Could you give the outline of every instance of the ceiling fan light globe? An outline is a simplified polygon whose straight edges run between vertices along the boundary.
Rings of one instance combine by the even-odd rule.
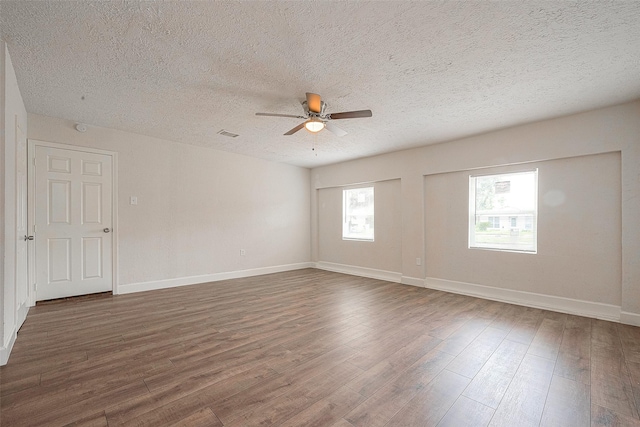
[[[322,130],[325,126],[325,124],[321,121],[314,120],[310,120],[305,123],[305,128],[309,131],[313,133],[316,133]]]

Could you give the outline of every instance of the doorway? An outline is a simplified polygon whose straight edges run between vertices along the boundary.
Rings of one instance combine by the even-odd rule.
[[[116,153],[82,147],[29,140],[31,190],[30,223],[35,245],[33,276],[35,280],[35,297],[33,302],[109,291],[115,292],[115,250],[116,246],[115,219],[115,173]]]

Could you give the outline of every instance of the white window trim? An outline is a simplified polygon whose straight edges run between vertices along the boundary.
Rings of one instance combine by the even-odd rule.
[[[341,217],[342,225],[342,240],[348,241],[371,242],[375,241],[375,185],[366,185],[368,186],[363,186],[343,188],[342,197],[342,219]],[[348,191],[362,189],[366,189],[371,188],[373,196],[374,204],[374,221],[373,238],[361,238],[345,236],[346,213],[346,192]]]
[[[469,175],[469,198],[468,237],[468,249],[476,250],[507,252],[527,254],[538,254],[537,234],[538,230],[537,224],[538,220],[538,168],[534,169],[524,170],[509,172],[497,172],[473,175]],[[533,250],[521,250],[509,248],[504,248],[476,246],[475,241],[475,219],[476,213],[475,209],[476,203],[475,178],[487,176],[528,173],[535,172],[534,188],[535,196],[533,212],[531,213],[532,219],[532,226],[531,230],[533,237]]]

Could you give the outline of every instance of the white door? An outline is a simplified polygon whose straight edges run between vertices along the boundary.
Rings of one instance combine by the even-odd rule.
[[[16,272],[15,276],[16,284],[16,313],[20,314],[22,310],[26,310],[27,302],[28,279],[27,278],[28,266],[27,262],[28,258],[27,202],[27,153],[26,138],[22,130],[19,126],[16,119],[16,239]],[[25,316],[17,316],[18,321],[24,321]],[[17,326],[18,330],[22,324],[18,324]]]
[[[112,289],[112,157],[108,155],[50,147],[36,146],[35,155],[35,212],[36,272],[37,300],[43,300],[108,291]]]

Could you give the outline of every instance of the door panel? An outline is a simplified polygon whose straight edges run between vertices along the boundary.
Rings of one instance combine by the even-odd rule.
[[[69,158],[53,156],[48,156],[48,171],[50,172],[67,173],[71,174],[71,159]]]
[[[98,278],[102,277],[102,257],[101,253],[103,244],[101,237],[87,237],[82,239],[82,251],[83,279]]]
[[[112,158],[108,155],[50,147],[36,146],[35,180],[36,266],[37,300],[43,300],[112,290],[112,240],[110,232],[112,225]]]
[[[83,182],[82,185],[83,190],[82,193],[82,224],[100,224],[102,221],[101,216],[102,210],[101,206],[102,196],[101,197],[102,189],[102,185],[99,183],[91,183]]]
[[[58,224],[62,223],[66,224],[70,224],[71,220],[70,216],[71,206],[71,181],[55,180],[49,180],[48,183],[49,190],[47,195],[48,199],[49,209],[48,224]]]
[[[98,162],[82,160],[82,170],[83,175],[103,176],[102,175],[102,163]]]
[[[50,238],[48,241],[48,249],[49,283],[71,281],[71,239],[65,238]]]

